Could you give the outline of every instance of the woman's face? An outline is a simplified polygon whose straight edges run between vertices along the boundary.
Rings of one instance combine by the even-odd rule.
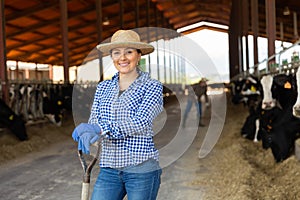
[[[137,49],[131,48],[116,48],[111,51],[111,57],[116,68],[121,74],[128,74],[132,72],[136,71],[136,67],[141,57],[141,53],[139,53],[138,54]]]

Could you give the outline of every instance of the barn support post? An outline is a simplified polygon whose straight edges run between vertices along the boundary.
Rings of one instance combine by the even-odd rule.
[[[163,12],[160,12],[162,24],[163,31],[162,35],[163,33],[162,39],[163,37],[163,54],[164,70],[164,83],[167,83],[167,78],[166,67],[167,69],[166,64],[166,36],[165,21],[164,17]]]
[[[166,64],[166,41],[167,40],[163,39],[163,54],[164,68],[164,83],[167,83],[167,78],[166,67],[167,69]]]
[[[64,76],[64,80],[67,84],[69,81],[69,59],[68,55],[69,51],[68,44],[68,16],[67,9],[68,11],[67,5],[67,1],[65,0],[60,0],[60,11],[61,29],[62,40],[63,56],[63,60]]]
[[[135,3],[135,27],[138,28],[139,26],[139,17],[140,13],[139,4],[139,0],[136,0]]]
[[[99,45],[102,41],[103,25],[102,5],[102,0],[96,0],[96,5],[97,25],[96,23],[97,31],[97,35],[98,43]],[[103,62],[102,56],[102,52],[101,52],[97,50],[99,63],[99,71],[100,81],[103,81],[104,79]]]
[[[159,80],[161,80],[160,75],[160,67],[159,52],[159,46],[158,37],[157,28],[156,30],[156,34],[155,32],[156,36],[156,40],[157,38],[156,43],[156,51],[157,65],[157,80],[161,81]]]
[[[160,69],[159,65],[160,67],[159,58],[159,46],[158,39],[159,41],[158,34],[158,11],[157,7],[155,3],[153,3],[154,16],[155,22],[155,26],[156,26],[155,30],[156,46],[156,51],[157,67],[157,80],[161,81],[160,80]]]
[[[230,17],[229,36],[229,64],[230,68],[229,71],[230,78],[232,78],[237,75],[242,71],[242,54],[241,47],[242,49],[241,30],[241,18],[240,14],[241,10],[241,4],[240,0],[232,0],[232,5]]]
[[[36,82],[38,79],[38,65],[39,64],[35,63],[35,76]]]
[[[245,52],[245,62],[244,71],[245,69],[248,73],[249,71],[249,46],[248,39],[249,21],[249,5],[248,0],[243,0],[242,3],[242,20],[243,18],[242,25],[243,23],[242,29],[243,35],[245,38],[245,48],[244,46]]]
[[[7,69],[6,44],[5,23],[6,24],[5,18],[4,5],[4,0],[0,0],[0,15],[1,19],[0,34],[0,70],[1,92],[2,93],[0,98],[2,98],[7,104],[8,102],[8,86]]]
[[[53,65],[50,64],[49,67],[49,78],[52,82],[53,80]],[[76,77],[77,77],[77,76],[76,75]]]
[[[150,4],[151,0],[145,0],[147,1],[146,12],[146,22],[148,31],[147,32],[147,41],[149,44],[150,40],[150,35],[149,31],[150,23]],[[148,55],[148,71],[151,76],[151,57],[149,53]]]
[[[298,40],[299,36],[298,35],[298,28],[297,23],[298,25],[297,18],[297,12],[293,12],[293,20],[294,34],[295,41]]]
[[[280,37],[281,43],[281,47],[283,47],[284,37],[284,32],[283,23],[281,20],[280,25]]]
[[[267,0],[265,1],[266,13],[266,28],[268,43],[268,58],[269,58],[275,54],[275,49],[276,31],[276,15],[275,4],[275,0]],[[270,67],[270,65],[275,64],[275,57],[268,61],[268,67]],[[267,73],[269,69],[270,68],[267,69]]]
[[[182,64],[180,55],[178,55],[177,58],[177,76],[178,82],[176,83],[180,84],[181,82],[182,75],[181,71],[182,67],[181,63]],[[181,41],[180,42],[181,38],[180,36],[178,39],[179,48],[180,47]]]
[[[176,70],[177,69],[176,56],[175,51],[176,53],[176,45],[177,41],[175,40],[178,38],[174,38],[173,42],[173,46],[174,50],[173,49],[174,54],[173,52],[173,58],[174,62],[172,63],[174,63],[173,68],[174,77],[173,75],[174,78],[174,82],[176,85],[177,81],[177,77]]]
[[[168,45],[169,51],[168,49],[169,53],[169,83],[172,84],[172,57],[171,53],[172,55],[171,48],[171,39],[170,37],[168,41]]]
[[[124,29],[124,4],[123,0],[119,0],[120,8],[120,28],[123,29]]]
[[[16,73],[16,81],[19,81],[19,63],[20,62],[16,61],[16,71],[15,69]]]
[[[251,22],[252,26],[251,26],[253,34],[253,56],[254,70],[254,74],[258,74],[258,65],[257,67],[258,61],[258,0],[251,0]]]

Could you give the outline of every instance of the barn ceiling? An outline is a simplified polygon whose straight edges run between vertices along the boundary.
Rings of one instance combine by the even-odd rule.
[[[162,27],[175,30],[202,21],[214,23],[229,26],[232,0],[120,0],[101,0],[102,12],[96,12],[96,0],[67,0],[68,34],[69,66],[76,66],[80,65],[94,47],[103,40],[111,36],[112,33],[121,28],[126,29],[132,29],[136,27]],[[5,0],[4,6],[5,20],[5,29],[7,60],[12,60],[51,64],[56,65],[63,65],[63,55],[61,27],[60,0]],[[276,0],[276,9],[277,37],[280,38],[280,33],[279,22],[282,21],[284,25],[284,41],[295,41],[293,23],[293,12],[300,13],[300,1],[296,0]],[[265,0],[258,0],[259,4],[259,36],[266,36],[265,29]],[[107,25],[103,24],[100,39],[97,33],[97,16],[101,16],[103,22],[110,22]],[[229,30],[203,26],[186,32],[194,31],[204,28],[208,28],[226,32]],[[283,15],[284,7],[288,7],[290,11],[290,15]],[[247,30],[251,35],[251,24]],[[151,36],[150,41],[158,39]]]

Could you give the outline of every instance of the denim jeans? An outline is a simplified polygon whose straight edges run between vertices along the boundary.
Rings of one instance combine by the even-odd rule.
[[[189,98],[187,99],[187,103],[184,113],[183,120],[183,124],[185,125],[188,115],[191,110],[193,103],[195,103],[197,114],[196,118],[197,117],[199,119],[203,118],[202,117],[202,102],[200,101]]]
[[[162,171],[159,167],[158,162],[152,159],[151,159],[141,164],[136,166],[121,169],[105,168],[101,168],[97,179],[95,183],[94,188],[92,195],[92,200],[122,200],[127,193],[128,200],[155,200],[157,196],[160,185],[160,178]]]

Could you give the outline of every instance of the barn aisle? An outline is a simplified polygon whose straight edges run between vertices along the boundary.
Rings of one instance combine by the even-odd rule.
[[[214,148],[205,158],[199,159],[198,153],[208,126],[200,127],[193,142],[180,158],[170,165],[163,169],[162,182],[158,200],[213,200],[220,199],[231,200],[274,199],[279,200],[284,199],[295,200],[300,198],[300,164],[294,155],[281,163],[275,164],[270,150],[263,150],[260,143],[254,143],[241,137],[240,130],[247,115],[247,109],[242,105],[233,105],[227,100],[227,109],[225,123],[220,138]],[[50,124],[42,124],[38,126],[32,126],[28,127],[30,140],[25,142],[20,142],[8,133],[0,133],[0,185],[1,189],[0,194],[2,200],[20,200],[24,199],[37,200],[70,200],[80,199],[82,171],[79,161],[76,155],[76,145],[71,138],[71,133],[74,127],[72,118],[68,117],[64,122],[64,126],[60,127]],[[204,124],[208,125],[211,120],[209,107],[204,114]],[[95,182],[95,177],[98,172],[98,167],[94,168],[91,181]],[[178,121],[173,120],[174,127],[178,127]],[[173,115],[178,117],[178,112],[173,111]]]

